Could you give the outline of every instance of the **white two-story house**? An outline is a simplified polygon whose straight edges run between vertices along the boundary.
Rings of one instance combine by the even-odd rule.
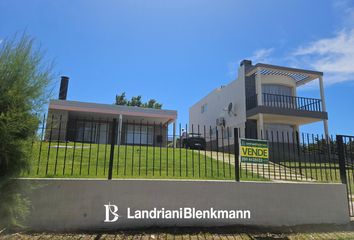
[[[216,89],[211,92],[189,108],[189,122],[190,126],[219,126],[232,128],[239,128],[241,137],[259,138],[268,131],[285,131],[292,132],[298,130],[301,125],[322,121],[325,135],[328,136],[328,115],[326,111],[322,72],[278,66],[260,63],[253,65],[251,61],[247,60],[243,60],[240,65],[237,79],[227,85]],[[320,99],[302,97],[297,95],[297,88],[302,85],[307,84],[312,81],[318,81],[320,95]]]

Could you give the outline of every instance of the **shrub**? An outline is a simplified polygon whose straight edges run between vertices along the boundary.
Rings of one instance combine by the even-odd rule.
[[[41,111],[44,103],[48,97],[47,90],[52,78],[51,69],[51,65],[45,65],[43,54],[39,48],[35,48],[33,39],[24,34],[22,37],[3,41],[0,45],[0,194],[0,227],[7,228],[22,226],[21,224],[28,213],[28,200],[26,200],[19,190],[16,178],[20,176],[22,172],[28,170],[31,156],[31,141],[35,137],[39,120],[36,113]]]

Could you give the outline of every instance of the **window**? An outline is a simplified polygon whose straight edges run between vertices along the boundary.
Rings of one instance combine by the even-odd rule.
[[[264,84],[263,86],[262,84],[263,100],[264,104],[267,105],[281,107],[288,107],[295,104],[294,98],[290,97],[292,96],[292,88],[287,86],[272,84]]]
[[[75,132],[75,137],[74,139],[70,138],[70,140],[75,141],[91,143],[108,144],[110,141],[109,135],[111,130],[110,125],[110,123],[104,123],[97,121],[98,122],[92,121],[88,121],[90,120],[84,121],[78,120],[77,123],[73,122],[73,126],[75,126],[75,128],[69,129],[69,131],[71,130]],[[117,138],[118,140],[118,136],[117,134]]]
[[[87,121],[77,121],[76,126],[76,140],[82,142],[95,142],[96,140],[96,124],[95,122]]]
[[[127,144],[135,144],[152,145],[153,143],[153,126],[149,126],[141,125],[143,126],[138,125],[134,125],[128,124],[130,125],[127,125],[125,140]]]
[[[201,107],[201,113],[203,113],[207,111],[207,104],[203,104]]]
[[[268,94],[275,94],[279,95],[292,96],[292,88],[287,86],[274,84],[263,84],[262,87],[262,92]]]

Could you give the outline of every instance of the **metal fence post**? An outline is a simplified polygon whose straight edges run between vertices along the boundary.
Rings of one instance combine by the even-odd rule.
[[[347,184],[346,170],[345,155],[344,149],[343,136],[339,135],[336,135],[336,139],[337,147],[339,162],[340,175],[341,181],[343,184]]]
[[[110,155],[109,165],[108,176],[108,180],[110,180],[112,179],[113,165],[114,153],[114,149],[116,142],[117,137],[116,134],[116,130],[117,120],[118,119],[114,118],[112,123],[111,134],[111,139],[110,144],[111,142]]]
[[[234,149],[235,157],[234,162],[235,160],[235,180],[238,182],[240,182],[240,174],[239,157],[239,138],[238,129],[236,128],[234,128]]]
[[[300,156],[301,153],[300,146],[301,148],[300,144],[300,140],[299,133],[300,132],[296,131],[296,143],[299,161],[299,163],[298,161],[300,175],[302,175],[302,171],[301,160],[302,160]]]

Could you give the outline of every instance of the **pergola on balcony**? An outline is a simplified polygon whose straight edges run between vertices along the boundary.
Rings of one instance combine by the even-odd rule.
[[[248,68],[246,72],[246,77],[254,77],[255,81],[255,94],[246,96],[246,101],[247,117],[253,114],[257,114],[258,126],[259,131],[263,130],[263,114],[277,113],[297,116],[313,117],[323,121],[325,134],[328,136],[328,124],[323,83],[323,73],[316,71],[278,66],[267,64],[259,63]],[[312,81],[318,79],[320,95],[320,99],[300,97],[296,96],[296,91],[291,95],[286,95],[266,93],[262,91],[263,78],[269,79],[273,77],[278,79],[285,75],[288,79],[292,79],[295,84],[295,89]]]

